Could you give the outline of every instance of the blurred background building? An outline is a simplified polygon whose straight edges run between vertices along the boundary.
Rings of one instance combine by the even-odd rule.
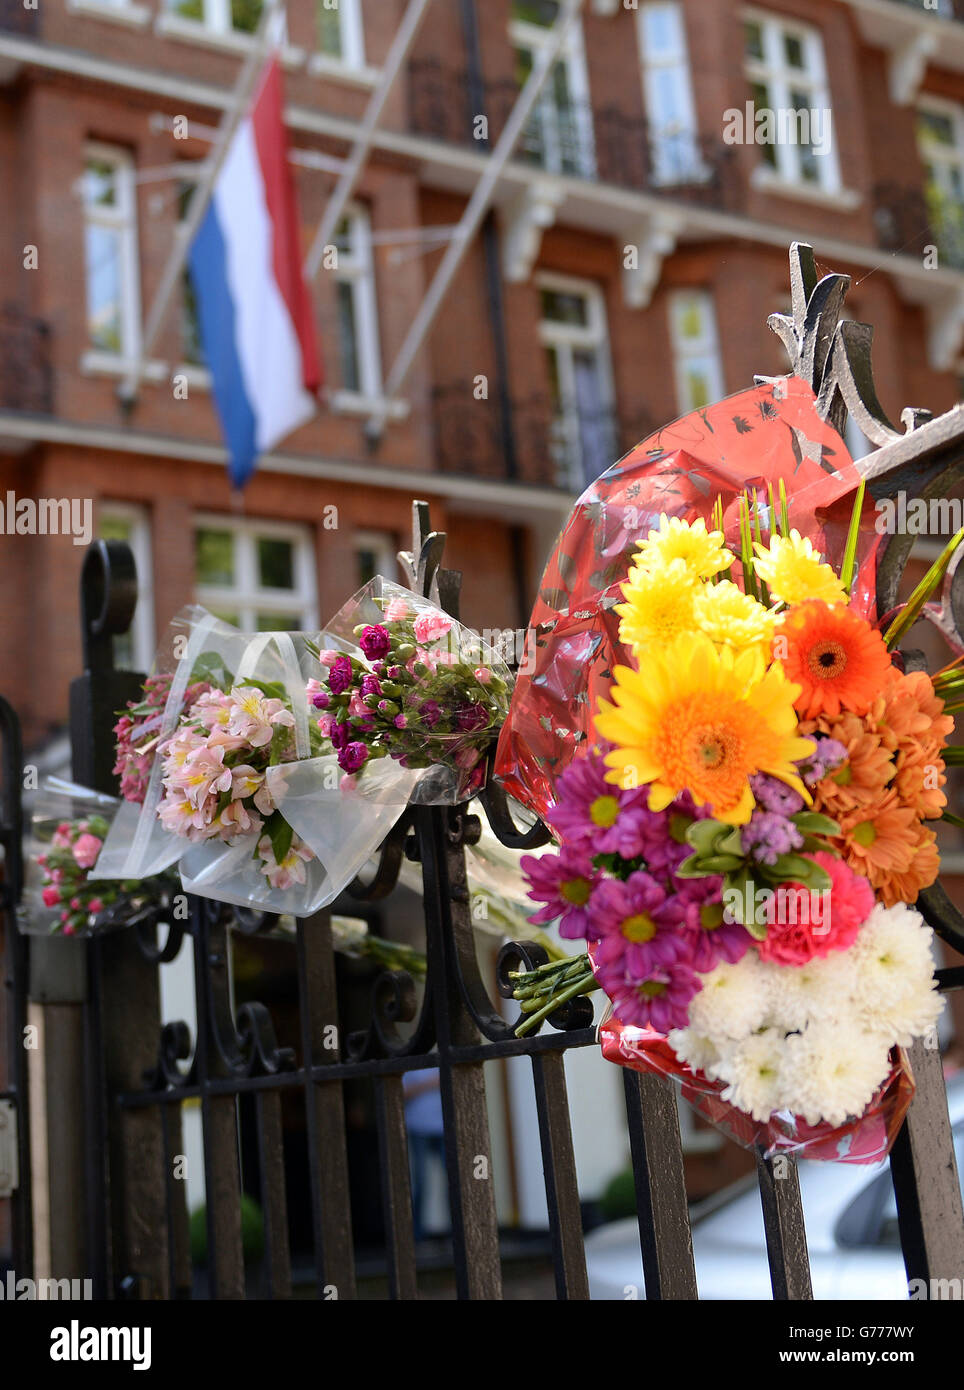
[[[0,496],[93,499],[96,535],[129,539],[140,571],[139,610],[117,660],[143,670],[170,615],[194,599],[245,629],[317,627],[374,572],[392,575],[415,495],[431,501],[433,525],[448,532],[447,565],[465,571],[463,617],[477,628],[525,625],[546,555],[578,492],[625,450],[667,421],[787,367],[766,316],[788,308],[787,247],[793,238],[813,242],[820,267],[853,276],[847,312],[874,325],[877,392],[893,420],[907,404],[943,412],[958,399],[964,358],[964,0],[638,0],[586,0],[402,393],[386,407],[382,382],[560,7],[555,0],[435,0],[379,125],[353,200],[312,288],[328,391],[321,413],[265,459],[243,495],[232,495],[187,280],[152,350],[135,405],[123,407],[116,389],[141,350],[144,317],[261,14],[257,0],[0,0]],[[348,155],[405,7],[404,0],[288,0],[284,77],[306,251],[336,178],[331,161]],[[28,750],[47,746],[66,724],[68,683],[81,667],[75,595],[83,550],[64,535],[42,545],[9,533],[0,542],[0,664],[4,692],[23,717]],[[727,143],[727,113],[754,108],[831,112],[829,151],[810,143]],[[586,1158],[597,1190],[618,1154]],[[533,1169],[516,1178],[515,1209],[524,1205]],[[918,547],[924,560],[940,549],[936,536]],[[949,843],[948,872],[964,862]],[[851,428],[851,452],[869,447]]]

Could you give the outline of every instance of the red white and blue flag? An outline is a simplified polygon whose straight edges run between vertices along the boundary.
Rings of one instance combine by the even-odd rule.
[[[211,199],[191,246],[188,261],[198,309],[200,335],[229,454],[233,485],[242,487],[253,471],[258,457],[313,416],[317,408],[316,393],[322,381],[310,297],[302,274],[298,211],[282,115],[282,85],[277,56],[268,62],[251,110],[238,127],[216,181]]]

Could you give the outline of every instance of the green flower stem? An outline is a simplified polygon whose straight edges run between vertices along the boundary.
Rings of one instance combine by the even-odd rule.
[[[525,1018],[515,1029],[516,1036],[524,1036],[538,1027],[545,1018],[571,999],[581,994],[592,992],[599,987],[591,970],[580,975],[561,992],[553,995],[542,1007]]]

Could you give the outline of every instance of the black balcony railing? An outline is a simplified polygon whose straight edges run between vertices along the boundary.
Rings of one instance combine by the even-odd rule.
[[[589,413],[573,404],[570,410],[560,412],[546,394],[537,393],[511,401],[511,431],[516,457],[515,481],[523,484],[555,487],[578,492],[625,452],[656,429],[653,419],[646,411],[619,412],[610,405]],[[461,381],[436,387],[433,393],[436,465],[441,471],[506,481],[510,476],[505,455],[502,410],[497,399],[476,400],[471,382]]]
[[[48,415],[52,410],[52,375],[49,345],[49,326],[42,320],[29,316],[17,305],[9,302],[0,307],[0,409]]]
[[[874,218],[879,244],[884,250],[920,258],[928,254],[928,247],[937,248],[937,266],[964,270],[964,209],[960,204],[932,189],[910,188],[889,180],[874,187]]]
[[[629,114],[614,103],[600,105],[571,101],[563,107],[547,102],[538,103],[517,144],[514,157],[554,173],[663,194],[671,198],[729,208],[739,202],[741,185],[735,173],[733,148],[688,130],[656,129],[644,116]],[[515,81],[485,83],[483,107],[478,111],[473,105],[468,74],[447,67],[437,59],[414,61],[409,68],[410,126],[414,134],[478,149],[491,148],[499,137],[520,91]]]

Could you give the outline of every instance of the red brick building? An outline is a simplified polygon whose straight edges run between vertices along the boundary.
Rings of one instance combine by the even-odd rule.
[[[323,410],[263,462],[243,496],[231,497],[216,417],[186,292],[176,297],[150,354],[136,403],[125,409],[116,389],[140,349],[144,321],[200,167],[251,42],[261,0],[47,0],[37,8],[0,3],[0,172],[6,193],[0,247],[0,498],[91,499],[95,532],[132,538],[143,591],[127,659],[144,666],[169,615],[195,596],[246,627],[319,623],[406,539],[411,496],[430,499],[434,525],[449,532],[447,563],[465,571],[464,616],[477,627],[524,623],[544,558],[576,490],[652,427],[786,364],[765,317],[788,304],[786,245],[795,237],[813,241],[821,264],[853,275],[849,312],[875,325],[878,393],[894,419],[908,403],[942,411],[957,399],[964,327],[964,7],[893,0],[771,0],[747,8],[733,0],[587,0],[518,145],[496,184],[493,211],[474,240],[378,439],[365,428],[379,407],[386,375],[525,78],[561,9],[556,0],[433,0],[406,66],[393,86],[333,256],[311,287],[329,385]],[[306,250],[336,180],[331,160],[347,156],[405,8],[403,0],[290,0],[283,63]],[[4,535],[0,544],[0,670],[33,748],[65,722],[67,684],[79,667],[76,584],[82,549],[67,536]],[[735,116],[755,107],[814,113],[809,142],[731,143]]]

